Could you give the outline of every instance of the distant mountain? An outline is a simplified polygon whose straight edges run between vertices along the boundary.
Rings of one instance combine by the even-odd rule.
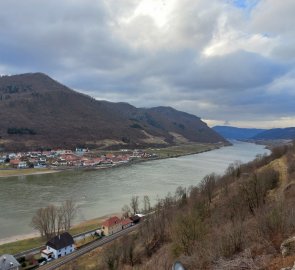
[[[20,75],[0,77],[0,110],[1,114],[0,129],[0,147],[8,150],[66,147],[72,148],[78,146],[94,148],[142,147],[151,146],[164,146],[176,144],[182,142],[195,142],[210,143],[225,142],[224,138],[211,129],[197,117],[187,113],[181,112],[169,107],[143,108],[138,108],[126,103],[114,103],[96,100],[86,95],[74,91],[41,73],[29,73]]]
[[[261,129],[245,128],[240,128],[228,126],[214,126],[212,129],[214,130],[222,136],[227,139],[244,140],[250,139],[255,136],[261,133],[262,132],[266,131],[265,129]]]
[[[252,137],[253,140],[283,140],[281,139],[294,140],[295,138],[295,127],[291,127],[287,128],[279,128],[267,130]]]

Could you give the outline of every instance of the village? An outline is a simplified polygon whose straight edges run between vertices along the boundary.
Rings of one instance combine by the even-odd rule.
[[[52,261],[70,254],[100,239],[121,233],[126,229],[138,224],[145,216],[141,214],[137,214],[130,217],[122,218],[115,216],[110,217],[103,222],[95,231],[87,232],[74,236],[73,236],[67,231],[61,233],[53,237],[46,242],[43,248],[35,252],[32,250],[27,252],[24,252],[22,256],[7,254],[0,256],[0,270],[35,269]]]
[[[149,154],[142,150],[132,150],[124,149],[117,151],[104,152],[100,151],[93,151],[88,149],[76,148],[74,151],[70,150],[60,149],[48,151],[36,151],[13,153],[4,153],[0,154],[0,169],[21,169],[34,168],[39,169],[43,168],[54,169],[85,168],[103,168],[121,165],[132,161],[156,158],[157,154]]]

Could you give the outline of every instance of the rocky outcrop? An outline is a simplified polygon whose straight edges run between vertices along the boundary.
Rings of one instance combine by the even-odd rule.
[[[295,236],[294,236],[290,238],[289,238],[282,242],[281,246],[280,247],[281,252],[283,257],[286,257],[287,256],[295,253]]]
[[[286,267],[279,269],[282,270],[295,270],[295,262],[293,266],[294,267]]]
[[[265,269],[265,268],[268,264],[270,260],[272,255],[264,255],[253,257],[250,249],[247,249],[242,252],[234,256],[233,258],[229,259],[222,258],[215,262],[214,266],[211,268],[214,270],[223,270],[225,269],[230,270],[234,270],[238,269],[243,270],[254,270]]]

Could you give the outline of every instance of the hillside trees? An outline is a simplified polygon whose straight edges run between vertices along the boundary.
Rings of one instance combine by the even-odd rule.
[[[134,215],[137,213],[138,213],[139,209],[139,197],[137,196],[132,196],[130,203],[130,207]]]
[[[279,176],[277,172],[271,168],[265,168],[262,172],[256,173],[251,174],[241,181],[240,188],[240,195],[241,199],[245,201],[252,215],[255,215],[255,210],[261,206],[265,203],[266,196],[268,191],[275,188],[277,185],[279,180]]]
[[[213,173],[204,177],[200,185],[201,191],[208,199],[209,203],[213,202],[212,201],[213,193],[215,189],[216,185],[217,175]]]

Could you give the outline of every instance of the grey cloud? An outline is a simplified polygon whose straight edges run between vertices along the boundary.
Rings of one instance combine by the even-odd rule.
[[[178,0],[164,27],[160,28],[154,23],[152,16],[142,15],[130,19],[140,0],[110,0],[106,1],[80,0],[50,1],[28,0],[24,1],[12,0],[1,0],[0,5],[0,71],[10,73],[41,71],[47,73],[63,83],[95,97],[116,101],[125,101],[141,107],[168,105],[190,112],[207,119],[234,121],[275,120],[281,117],[295,117],[293,88],[294,78],[295,34],[293,29],[295,8],[294,1],[261,0],[256,6],[245,10],[232,5],[233,1],[208,0]],[[274,45],[270,53],[264,52],[259,46],[253,50],[238,47],[239,41],[230,43],[232,51],[222,51],[224,47],[222,31],[235,33],[235,38],[245,40],[254,35],[267,36]],[[219,50],[217,55],[203,55],[204,49],[218,41],[214,50]],[[278,9],[285,14],[278,14]],[[251,46],[256,46],[252,41]]]

